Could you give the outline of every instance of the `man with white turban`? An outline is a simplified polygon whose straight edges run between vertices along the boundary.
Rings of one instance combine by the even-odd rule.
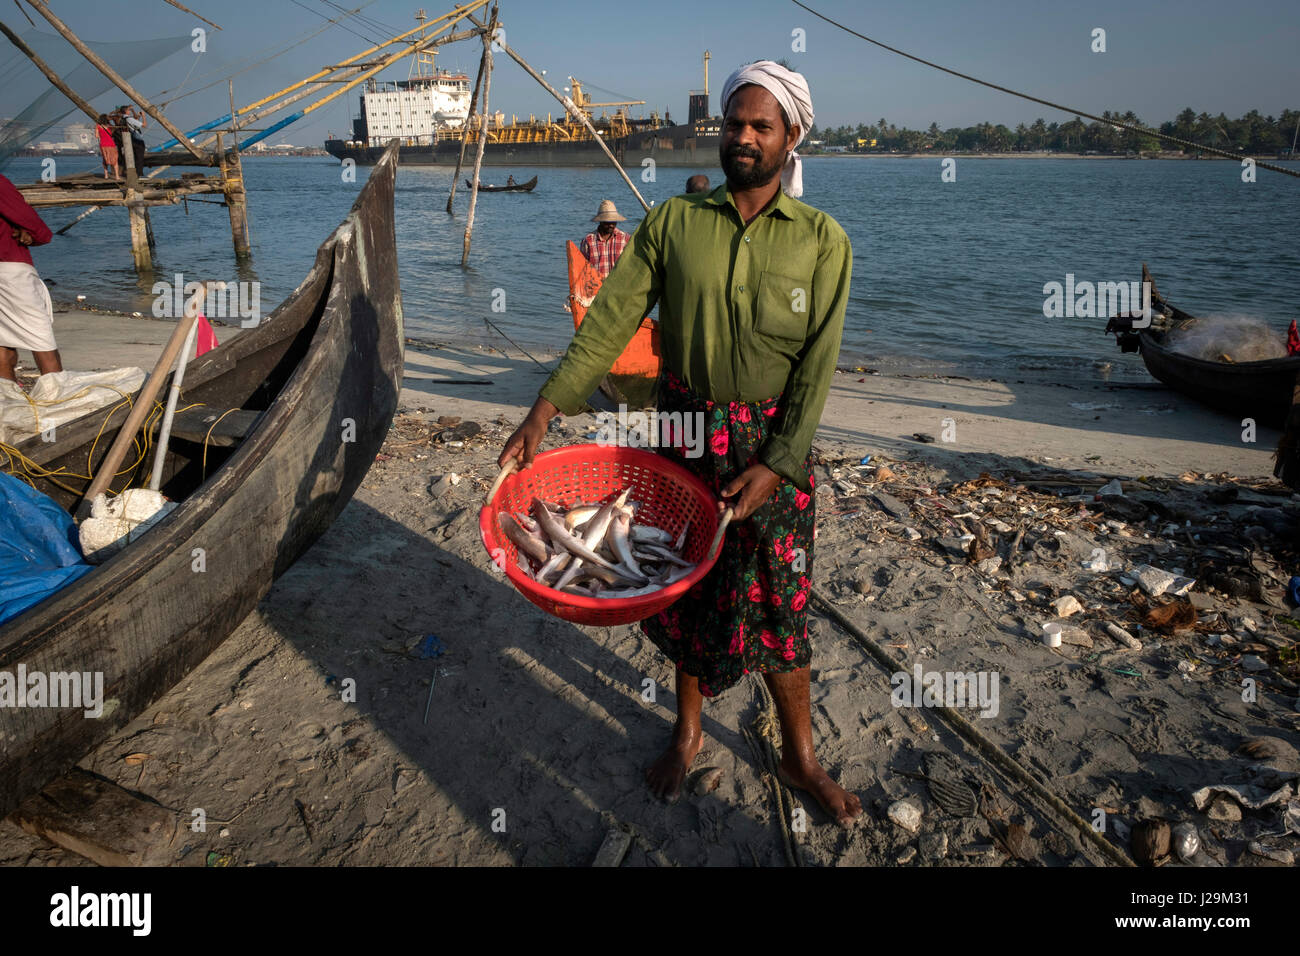
[[[816,509],[811,446],[834,373],[849,295],[852,252],[846,233],[830,216],[803,203],[801,164],[795,150],[814,120],[811,99],[804,77],[769,60],[738,69],[724,84],[720,159],[727,182],[711,191],[673,197],[649,211],[598,294],[562,360],[519,429],[508,439],[498,464],[517,459],[528,468],[553,416],[577,414],[656,303],[664,370],[659,385],[660,452],[694,473],[719,496],[718,513],[730,507],[732,516],[717,563],[680,600],[639,626],[675,664],[677,720],[669,747],[646,772],[651,792],[674,801],[703,742],[702,703],[753,674],[762,674],[775,702],[783,743],[779,772],[786,783],[810,792],[834,821],[848,827],[862,812],[860,799],[831,778],[814,754],[810,716],[810,648],[806,606],[810,594]]]

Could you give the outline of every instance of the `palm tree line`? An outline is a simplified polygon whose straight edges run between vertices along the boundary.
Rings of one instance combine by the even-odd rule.
[[[1078,116],[1064,123],[1048,122],[1041,118],[1028,125],[1021,123],[1014,129],[985,122],[971,127],[942,129],[934,122],[924,131],[898,127],[882,118],[877,123],[831,128],[811,127],[808,140],[820,141],[821,146],[846,147],[853,152],[1028,152],[1032,151],[1113,154],[1144,153],[1176,148],[1152,136],[1123,129],[1112,123],[1147,126],[1132,110],[1121,113],[1108,111],[1101,114],[1106,121],[1086,123]],[[1279,117],[1263,116],[1256,109],[1233,121],[1221,113],[1215,117],[1186,108],[1173,120],[1159,125],[1159,132],[1200,144],[1250,154],[1274,154],[1291,149],[1300,119],[1300,112],[1287,109]]]

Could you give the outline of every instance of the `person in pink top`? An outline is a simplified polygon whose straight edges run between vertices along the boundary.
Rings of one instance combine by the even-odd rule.
[[[0,378],[16,381],[17,349],[31,350],[41,375],[63,370],[53,334],[52,305],[48,291],[35,269],[28,247],[50,243],[52,232],[9,179],[0,174]]]
[[[115,179],[120,181],[122,177],[119,166],[119,150],[114,137],[112,124],[107,114],[100,114],[96,127],[102,159],[105,179],[109,178],[110,168]]]

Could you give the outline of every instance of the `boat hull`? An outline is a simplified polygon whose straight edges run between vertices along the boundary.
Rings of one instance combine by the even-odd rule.
[[[1278,426],[1283,423],[1291,406],[1296,377],[1300,370],[1300,356],[1234,364],[1204,360],[1174,351],[1165,345],[1163,335],[1144,331],[1140,335],[1140,353],[1149,373],[1167,386],[1212,407],[1254,418],[1261,423]]]
[[[717,168],[719,164],[719,136],[714,132],[701,133],[683,125],[639,133],[606,142],[622,166],[642,169],[646,159],[653,160],[656,166],[691,168]],[[609,158],[595,141],[532,143],[497,143],[490,140],[484,147],[483,164],[489,166],[608,166]],[[446,140],[437,144],[418,144],[413,141],[403,144],[400,162],[405,165],[455,166],[460,158],[460,143],[456,140]],[[383,148],[360,145],[349,146],[347,141],[333,139],[325,141],[324,148],[339,160],[351,159],[361,166],[377,162]]]
[[[195,361],[186,374],[186,398],[221,406],[257,405],[258,392],[270,381],[278,388],[236,448],[169,516],[122,552],[0,629],[0,671],[102,673],[105,707],[100,718],[86,717],[80,708],[0,708],[0,816],[71,767],[90,750],[163,695],[211,653],[257,605],[275,580],[328,528],[361,483],[385,437],[396,408],[403,363],[403,334],[393,217],[396,147],[376,168],[344,224],[322,245],[308,278],[261,325]],[[60,429],[74,442],[93,415]],[[183,470],[169,469],[169,481],[183,478]],[[111,444],[112,431],[104,432],[102,446]]]

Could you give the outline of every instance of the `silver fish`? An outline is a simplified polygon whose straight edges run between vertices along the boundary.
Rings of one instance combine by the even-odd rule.
[[[653,543],[668,546],[672,545],[674,539],[670,533],[662,529],[648,525],[633,525],[630,534],[631,540],[635,543]]]
[[[538,535],[529,533],[513,516],[505,511],[498,515],[499,523],[507,538],[515,544],[519,551],[541,564],[545,564],[551,555],[545,543]]]
[[[540,583],[548,584],[549,580],[566,566],[573,557],[562,549],[549,558],[538,571],[534,578]]]
[[[680,553],[685,544],[690,526],[690,521],[688,520],[683,527],[681,532],[673,544],[672,549],[676,552]]]
[[[682,567],[694,567],[694,565],[686,561],[678,555],[666,548],[653,545],[644,545],[643,550],[658,557],[664,561]]]
[[[566,530],[560,520],[538,499],[533,498],[533,512],[544,532],[556,546],[569,552],[575,557],[580,557],[587,561],[610,570],[617,570],[613,563],[606,560],[592,550],[582,541]]]
[[[564,515],[564,526],[572,532],[580,525],[584,525],[600,511],[599,506],[577,506]]]
[[[644,577],[644,572],[637,564],[632,552],[629,540],[629,535],[631,524],[629,516],[621,511],[615,516],[610,533],[610,539],[613,549],[617,555],[621,564],[636,575]]]
[[[586,522],[586,529],[581,537],[582,544],[597,555],[613,519],[626,500],[629,491],[625,490],[614,499],[599,508],[595,515]],[[574,581],[582,566],[585,559],[580,556],[571,565],[554,587],[561,590],[568,584]]]

